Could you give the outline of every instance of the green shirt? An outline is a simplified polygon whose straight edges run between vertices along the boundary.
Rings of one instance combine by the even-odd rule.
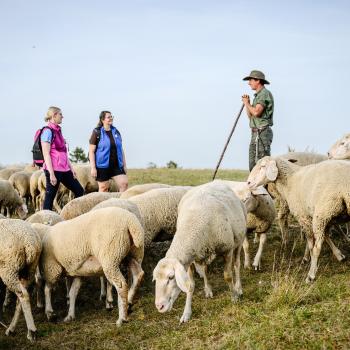
[[[258,104],[262,105],[264,108],[262,115],[259,117],[254,117],[250,118],[250,127],[253,128],[261,128],[267,126],[267,125],[272,126],[273,124],[273,120],[274,102],[273,97],[270,91],[263,87],[260,91],[255,94],[254,95],[254,99],[252,105],[254,107]]]

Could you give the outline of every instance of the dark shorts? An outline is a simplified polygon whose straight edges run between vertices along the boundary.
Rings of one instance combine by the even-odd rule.
[[[97,175],[96,180],[99,182],[103,182],[107,181],[113,177],[116,176],[120,175],[124,175],[126,174],[123,168],[116,167],[110,168],[96,168],[97,170]]]

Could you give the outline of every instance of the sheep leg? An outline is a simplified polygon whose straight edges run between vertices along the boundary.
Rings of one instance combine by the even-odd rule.
[[[5,297],[6,289],[6,287],[1,278],[0,279],[0,321],[4,320],[3,319],[3,311],[1,305],[3,305]]]
[[[132,283],[128,293],[128,304],[131,305],[133,304],[133,300],[137,290],[139,286],[140,285],[144,275],[144,271],[143,271],[140,263],[134,259],[132,258],[129,263],[128,268],[129,273],[131,273],[132,277]]]
[[[231,250],[225,255],[224,256],[224,279],[225,281],[228,285],[231,293],[234,294],[233,277],[232,268],[233,250]]]
[[[75,319],[75,304],[78,293],[82,283],[82,281],[80,277],[75,277],[77,278],[74,278],[70,288],[69,295],[69,310],[67,315],[64,320],[64,322],[69,322]]]
[[[106,297],[106,309],[109,311],[113,309],[113,292],[112,294],[113,285],[107,280]]]
[[[104,276],[101,276],[100,279],[100,299],[101,301],[106,298],[106,286],[104,278]]]
[[[127,322],[128,320],[127,312],[128,308],[127,300],[128,294],[128,287],[126,281],[119,268],[120,267],[111,266],[103,269],[106,277],[111,284],[116,288],[118,295],[118,299],[119,317],[116,323],[118,327],[121,326],[123,322]]]
[[[184,323],[190,320],[192,313],[192,300],[195,286],[194,275],[194,268],[192,264],[191,264],[187,270],[187,274],[189,279],[189,283],[188,290],[186,293],[186,300],[185,307],[183,313],[183,314],[180,319],[180,323]]]
[[[309,244],[307,240],[305,247],[304,255],[302,261],[303,263],[307,263],[309,261],[310,257],[310,253]]]
[[[4,312],[6,308],[10,305],[11,301],[11,296],[12,292],[7,288],[6,288],[4,301],[3,304],[3,310]]]
[[[54,312],[52,307],[51,296],[53,284],[51,283],[46,282],[45,285],[44,289],[45,299],[45,313],[49,321],[53,320],[54,316]]]
[[[253,266],[255,270],[260,270],[261,268],[261,258],[263,250],[264,245],[266,241],[267,237],[266,233],[262,233],[260,234],[259,245],[258,250],[254,259]]]
[[[281,232],[282,239],[282,243],[285,244],[287,243],[288,239],[288,222],[289,210],[288,205],[286,202],[282,201],[280,201],[280,209],[278,213],[278,221]]]
[[[233,300],[234,302],[241,298],[243,294],[241,281],[240,274],[240,262],[241,246],[240,246],[233,251],[233,256],[232,256],[235,274],[235,284],[233,292]],[[231,272],[232,270],[232,263],[231,265]]]
[[[44,304],[43,299],[44,301],[43,294],[43,280],[39,270],[39,268],[37,268],[35,275],[36,293],[37,307],[39,308],[43,308],[44,306]]]
[[[5,279],[5,284],[9,286],[9,288],[13,290],[17,296],[17,301],[16,306],[15,313],[12,320],[10,325],[6,332],[6,336],[10,334],[15,330],[22,309],[24,314],[24,315],[28,331],[27,338],[31,341],[35,340],[37,332],[32,314],[30,302],[30,297],[28,292],[26,288],[28,284],[28,281],[22,279],[22,283],[19,281],[14,281]]]
[[[213,298],[213,295],[212,288],[208,280],[207,275],[207,269],[208,269],[206,264],[200,264],[195,262],[194,265],[197,272],[204,281],[204,289],[205,297],[208,298]]]
[[[65,277],[66,294],[66,302],[68,306],[70,303],[70,292],[72,284],[72,277],[68,276]]]
[[[243,242],[244,258],[244,268],[249,269],[250,269],[250,261],[249,246],[249,242],[247,236],[246,236]]]
[[[337,248],[331,239],[327,234],[325,237],[325,239],[326,241],[330,248],[331,248],[332,252],[338,261],[343,261],[345,259],[345,255],[343,255],[341,251]]]
[[[315,234],[315,242],[313,245],[312,250],[309,244],[309,246],[311,254],[311,264],[306,281],[308,283],[314,281],[316,274],[318,266],[317,267],[318,259],[321,250],[323,241],[324,239],[324,235],[322,234]]]

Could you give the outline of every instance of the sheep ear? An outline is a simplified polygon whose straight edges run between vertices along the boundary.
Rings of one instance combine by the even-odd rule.
[[[272,160],[268,163],[266,170],[266,176],[269,181],[275,181],[277,177],[278,173],[278,169],[276,163],[276,161]]]
[[[175,270],[175,278],[178,286],[183,292],[187,293],[189,289],[189,279],[186,271],[183,265],[178,261],[177,261],[174,268]]]
[[[254,189],[251,191],[253,195],[267,195],[268,193],[266,189],[262,186],[257,187],[256,189]]]

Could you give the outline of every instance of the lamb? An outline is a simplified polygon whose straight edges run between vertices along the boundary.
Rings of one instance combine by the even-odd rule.
[[[43,170],[38,170],[34,172],[33,172],[30,178],[30,192],[32,200],[32,204],[35,211],[41,210],[40,209],[41,204],[40,201],[40,191],[38,187],[38,183],[39,177],[43,174]]]
[[[259,235],[259,247],[252,265],[256,271],[261,268],[261,258],[264,245],[266,241],[266,234],[275,220],[276,215],[276,211],[274,203],[271,197],[264,187],[260,187],[256,190],[250,190],[246,182],[226,181],[222,181],[230,187],[246,206],[247,214],[247,229],[249,233],[255,231],[255,235]],[[249,244],[248,237],[246,237],[243,246],[245,257],[244,267],[246,268],[250,267]]]
[[[30,180],[32,173],[27,171],[20,171],[12,174],[8,180],[23,200],[26,205],[28,205],[31,199],[30,184]]]
[[[39,223],[48,225],[52,226],[58,223],[59,222],[63,221],[63,218],[57,213],[53,211],[49,210],[42,210],[35,213],[26,219],[27,222],[32,223]]]
[[[29,224],[21,220],[15,219],[1,219],[0,224],[0,291],[3,299],[5,286],[12,292],[16,294],[17,298],[15,313],[10,325],[6,331],[6,335],[13,333],[18,322],[21,310],[23,311],[28,331],[27,338],[32,341],[35,339],[37,331],[32,314],[30,302],[30,297],[27,288],[34,278],[35,271],[38,263],[42,247],[40,238],[36,232],[31,228]],[[0,305],[2,305],[3,300],[1,300]]]
[[[121,208],[103,208],[82,215],[68,221],[61,222],[53,226],[47,226],[39,224],[33,224],[42,237],[43,249],[40,261],[40,269],[45,281],[45,311],[49,321],[53,315],[53,311],[51,303],[51,292],[52,288],[62,274],[74,277],[69,295],[70,299],[68,315],[64,318],[66,322],[73,320],[75,316],[75,300],[81,284],[81,277],[86,276],[100,275],[104,274],[110,283],[117,289],[119,300],[119,316],[117,326],[128,320],[127,313],[128,301],[131,302],[130,297],[134,292],[128,294],[128,286],[119,268],[121,261],[128,256],[130,270],[134,270],[136,265],[143,274],[141,266],[144,246],[144,232],[142,227],[135,215]],[[137,284],[134,280],[133,287]]]
[[[342,160],[349,160],[350,158],[350,133],[349,133],[345,135],[332,146],[328,153],[328,157],[331,159]]]
[[[176,228],[176,223],[178,212],[178,205],[183,195],[192,187],[180,186],[176,186],[169,188],[162,188],[154,189],[142,194],[129,198],[129,201],[136,204],[140,212],[144,224],[145,234],[145,248],[148,248],[150,244],[161,232],[171,237],[175,234]]]
[[[278,193],[282,201],[284,213],[292,213],[306,233],[308,245],[311,256],[311,264],[306,281],[310,282],[314,280],[317,272],[317,264],[323,241],[325,239],[332,249],[334,254],[338,256],[338,260],[341,260],[343,256],[330,240],[328,234],[331,225],[340,221],[347,222],[350,218],[350,183],[349,179],[350,163],[345,161],[326,160],[320,163],[303,167],[297,166],[282,158],[276,157],[263,157],[256,165],[248,177],[248,184],[251,189],[270,183],[275,183]]]
[[[180,323],[187,322],[191,317],[192,310],[191,306],[194,290],[193,267],[194,262],[204,267],[213,260],[216,255],[223,255],[225,260],[224,277],[230,288],[233,301],[237,300],[242,294],[242,289],[240,277],[240,253],[246,232],[246,211],[244,205],[228,186],[220,182],[213,182],[193,188],[184,195],[179,205],[179,211],[175,236],[165,257],[159,261],[153,272],[153,278],[156,282],[155,293],[155,305],[159,312],[163,313],[171,309],[181,290],[186,293],[186,305]],[[233,285],[232,266],[233,261],[236,279],[235,285]]]
[[[111,198],[120,198],[120,192],[93,192],[78,198],[76,198],[66,204],[62,209],[60,213],[61,217],[65,220],[72,219],[89,211],[99,203]]]
[[[23,219],[25,218],[28,212],[27,207],[12,186],[8,180],[0,180],[0,205],[2,208],[2,214],[4,214],[5,207],[7,211],[7,217],[10,217],[13,210],[16,210],[20,218]]]
[[[131,187],[124,192],[122,193],[120,198],[125,199],[127,199],[136,195],[138,195],[144,193],[153,189],[162,188],[168,188],[172,187],[171,185],[156,183],[149,183],[147,184],[143,184],[135,185]]]

